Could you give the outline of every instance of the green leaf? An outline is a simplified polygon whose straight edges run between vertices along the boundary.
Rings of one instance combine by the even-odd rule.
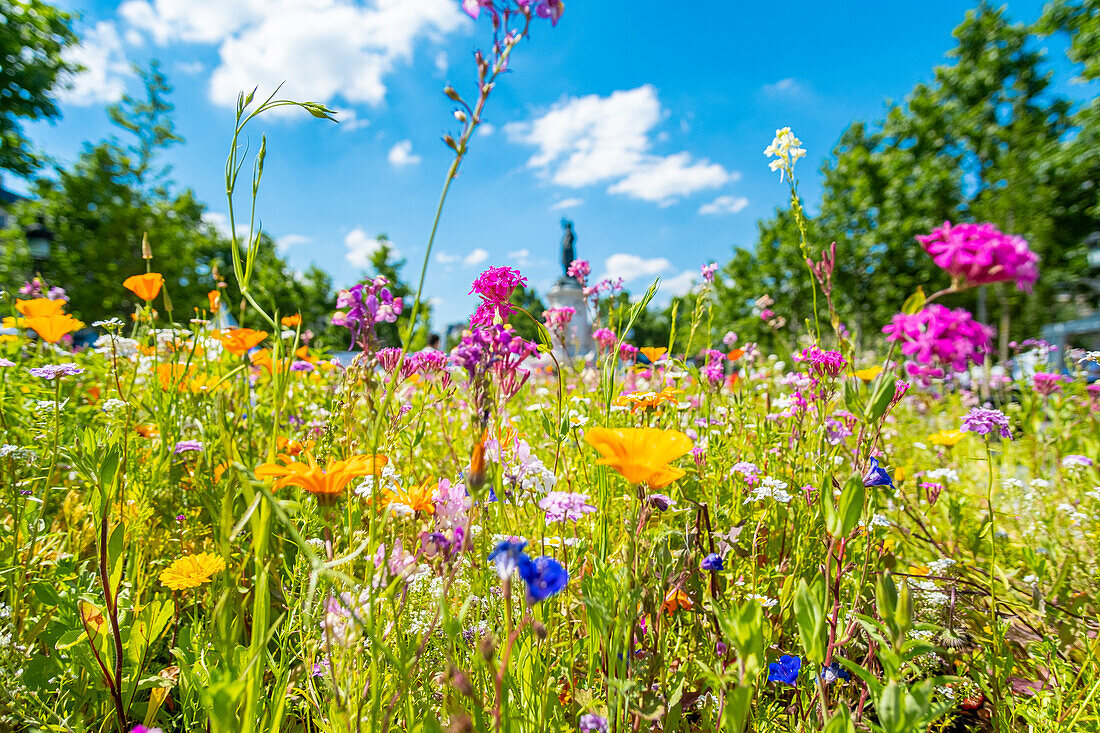
[[[818,575],[812,586],[807,584],[804,578],[800,580],[794,599],[794,610],[800,638],[807,658],[819,664],[824,661],[826,641],[825,585],[822,577]]]
[[[902,307],[902,312],[907,315],[913,315],[920,311],[925,306],[926,298],[922,287],[918,286],[915,292],[907,298]]]
[[[866,496],[866,491],[861,477],[857,475],[850,478],[847,482],[838,502],[837,511],[839,519],[839,533],[836,537],[847,537],[856,526],[862,514]]]

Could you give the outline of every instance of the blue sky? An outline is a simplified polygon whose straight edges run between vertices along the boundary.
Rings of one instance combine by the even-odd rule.
[[[851,120],[880,118],[888,100],[901,100],[917,81],[927,80],[953,44],[951,33],[972,2],[929,0],[918,4],[855,0],[838,3],[788,1],[779,13],[768,4],[569,1],[559,26],[537,23],[532,38],[515,51],[512,69],[488,101],[486,134],[477,136],[445,210],[425,290],[437,303],[436,327],[462,319],[474,301],[466,292],[479,271],[490,265],[518,265],[541,293],[558,276],[559,217],[574,218],[579,256],[591,260],[594,274],[625,276],[629,290],[641,292],[654,274],[666,278],[666,293],[683,291],[704,262],[728,260],[734,247],[753,244],[757,220],[784,202],[785,190],[761,153],[778,127],[790,125],[809,151],[800,167],[804,193],[812,203],[819,191],[816,170]],[[294,267],[318,264],[341,286],[357,280],[375,234],[385,231],[407,261],[407,280],[418,272],[449,153],[439,137],[454,130],[451,104],[439,91],[448,82],[472,98],[473,49],[487,44],[488,26],[461,15],[458,0],[132,0],[120,3],[81,0],[59,3],[79,13],[85,46],[77,55],[89,70],[64,97],[61,121],[30,127],[35,142],[62,161],[72,160],[84,142],[114,134],[102,108],[125,90],[138,91],[128,64],[159,58],[174,87],[177,130],[187,141],[165,154],[177,186],[193,188],[216,218],[226,210],[222,176],[238,89],[284,81],[291,96],[328,103],[348,121],[339,126],[300,114],[260,120],[252,132],[254,151],[261,131],[268,134],[268,153],[258,211]],[[1032,21],[1042,9],[1038,0],[1011,0],[1008,13],[1017,20]],[[1059,45],[1052,45],[1049,59],[1064,80],[1070,76]],[[1077,98],[1085,89],[1065,82],[1059,89]]]

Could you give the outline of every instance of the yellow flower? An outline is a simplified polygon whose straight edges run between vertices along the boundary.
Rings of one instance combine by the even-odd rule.
[[[882,369],[880,366],[873,366],[864,369],[856,370],[854,373],[858,378],[866,382],[871,382],[881,373]]]
[[[435,508],[433,500],[439,481],[433,478],[428,478],[419,485],[410,487],[407,489],[399,487],[397,491],[387,491],[387,500],[390,505],[398,504],[410,509],[414,512],[424,512],[428,514],[434,514]]]
[[[655,408],[666,403],[673,403],[677,401],[676,395],[683,391],[666,387],[659,392],[635,392],[617,397],[614,403],[619,406],[630,406],[632,414],[640,409]]]
[[[633,484],[645,483],[652,488],[662,488],[685,474],[683,469],[667,465],[692,449],[692,442],[683,432],[653,428],[614,428],[594,427],[585,434],[585,439],[603,456],[595,463],[611,466]]]
[[[667,347],[643,347],[639,349],[641,353],[647,357],[651,362],[656,363],[664,356],[667,351]]]
[[[292,485],[299,486],[315,496],[322,503],[332,503],[342,494],[348,482],[355,477],[374,474],[388,462],[388,458],[382,455],[370,456],[356,455],[344,460],[333,461],[324,469],[317,465],[311,453],[305,452],[307,463],[287,461],[282,465],[270,463],[261,464],[255,471],[257,478],[277,478],[273,486],[277,489]]]
[[[953,447],[966,437],[967,433],[956,429],[954,430],[945,430],[929,435],[928,438],[933,444],[949,447]]]
[[[226,568],[226,562],[219,556],[204,552],[196,555],[183,556],[174,561],[169,567],[160,573],[159,578],[161,584],[173,590],[183,590],[199,586],[210,581],[213,574]]]

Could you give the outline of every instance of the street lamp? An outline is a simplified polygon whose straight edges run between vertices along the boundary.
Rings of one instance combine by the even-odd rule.
[[[54,233],[46,227],[44,217],[39,215],[35,225],[24,230],[28,245],[28,250],[36,272],[40,270],[42,266],[50,257],[52,244],[56,237]]]

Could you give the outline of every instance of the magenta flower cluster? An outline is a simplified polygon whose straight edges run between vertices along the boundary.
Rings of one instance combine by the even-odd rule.
[[[605,351],[613,347],[616,343],[618,339],[614,332],[608,328],[598,328],[593,333],[593,337],[597,344],[600,351]]]
[[[1032,376],[1032,383],[1034,392],[1042,396],[1046,397],[1061,391],[1061,383],[1067,379],[1059,373],[1037,372]]]
[[[479,275],[468,294],[476,294],[482,299],[471,319],[471,327],[492,325],[498,318],[501,323],[506,323],[508,319],[516,310],[509,302],[515,289],[525,287],[527,283],[526,278],[522,276],[519,270],[507,267],[491,267]]]
[[[847,363],[840,351],[820,349],[816,344],[805,349],[799,354],[793,357],[796,362],[805,362],[809,369],[810,373],[818,377],[828,377],[833,378],[839,375],[847,365]]]
[[[901,343],[903,354],[912,358],[923,368],[909,369],[914,375],[931,376],[943,376],[942,368],[947,367],[959,372],[965,371],[970,360],[976,363],[991,349],[992,330],[973,319],[969,312],[962,308],[953,310],[938,304],[933,304],[912,315],[896,314],[891,323],[882,329],[888,340]]]
[[[551,308],[543,312],[543,318],[547,327],[554,333],[562,334],[576,313],[576,308],[565,306],[563,307]]]
[[[1026,241],[1021,236],[1004,234],[990,223],[953,225],[947,222],[926,235],[915,237],[937,264],[955,279],[970,285],[980,285],[1014,280],[1019,290],[1030,293],[1038,277],[1038,255],[1031,251]]]
[[[500,0],[462,0],[462,10],[473,19],[477,20],[482,9],[487,10],[491,15],[495,27],[501,27],[500,15],[508,16],[518,11],[525,13],[529,12],[533,9],[534,14],[541,18],[550,20],[555,27],[564,12],[564,0],[516,0],[514,9],[509,3]]]

